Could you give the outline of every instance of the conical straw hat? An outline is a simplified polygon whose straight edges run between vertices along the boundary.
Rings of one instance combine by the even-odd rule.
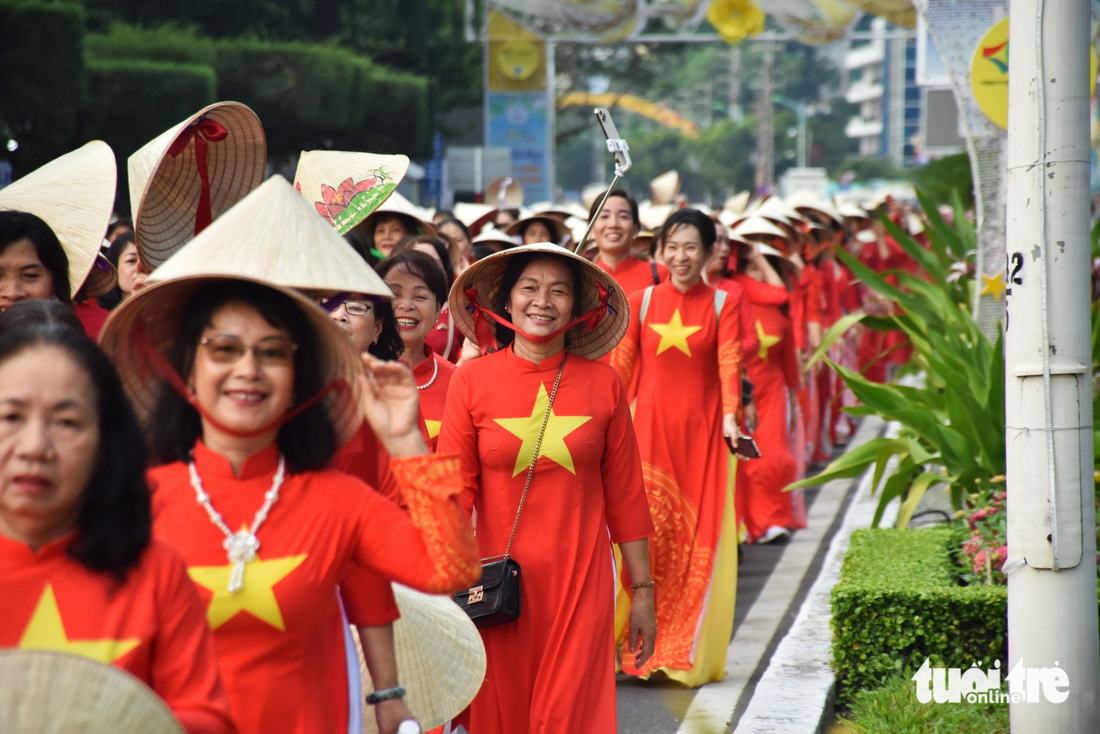
[[[654,204],[659,206],[671,203],[679,193],[681,184],[679,172],[672,170],[661,174],[655,178],[650,182],[651,197]]]
[[[202,186],[196,155],[196,140],[192,136],[175,157],[170,153],[174,143],[207,122],[222,126],[227,132],[226,138],[217,142],[204,140],[209,184],[210,214],[215,220],[263,181],[266,164],[266,140],[260,120],[251,109],[237,102],[218,102],[197,112],[148,143],[128,159],[130,199],[134,214],[135,238],[143,264],[150,273],[196,234]]]
[[[794,221],[800,221],[806,219],[803,215],[777,197],[773,196],[765,200],[757,210],[754,215],[766,217],[775,221],[786,223]]]
[[[726,200],[723,206],[723,210],[728,211],[734,214],[739,214],[744,213],[751,197],[750,191],[742,191]]]
[[[550,232],[555,244],[560,244],[566,237],[571,235],[569,227],[565,224],[564,220],[547,214],[537,214],[516,221],[506,229],[506,234],[515,237],[521,236],[521,231],[529,224],[537,221],[542,223]]]
[[[395,656],[401,682],[407,692],[405,701],[425,731],[438,727],[464,710],[474,698],[482,684],[486,669],[486,655],[480,635],[470,618],[457,606],[451,597],[424,594],[395,583],[393,589],[401,617],[394,625]],[[373,689],[369,673],[366,669],[361,647],[356,636],[364,694]],[[372,712],[363,716],[364,734],[378,734],[377,721]]]
[[[316,150],[301,153],[294,179],[294,186],[341,235],[346,234],[386,201],[406,175],[410,162],[408,157],[403,155],[380,155],[368,153]]]
[[[757,247],[761,254],[772,259],[772,264],[780,270],[786,270],[797,277],[800,272],[800,268],[786,255],[778,250],[766,244],[757,243]]]
[[[323,354],[320,361],[323,386],[342,380],[350,389],[336,389],[323,400],[340,447],[349,441],[361,423],[358,407],[360,392],[358,378],[362,373],[362,363],[354,343],[319,306],[297,291],[252,278],[211,274],[197,274],[184,276],[145,286],[114,310],[104,326],[99,339],[100,346],[114,364],[142,424],[146,429],[163,392],[172,388],[147,351],[150,346],[164,358],[178,339],[181,322],[189,303],[200,287],[215,281],[244,281],[268,287],[290,298],[301,310],[312,327]],[[310,217],[332,232],[320,218],[311,213]],[[293,194],[295,199],[305,204],[299,195]]]
[[[473,236],[477,235],[483,227],[494,222],[499,209],[485,204],[463,202],[459,202],[454,205],[453,210],[455,217],[467,226]]]
[[[411,234],[429,234],[434,236],[438,234],[438,227],[425,217],[425,212],[410,201],[399,192],[394,191],[384,203],[364,218],[361,223],[365,229],[371,229],[373,223],[380,215],[388,213],[401,215],[411,220],[409,223],[422,229],[422,232],[415,232]]]
[[[734,228],[733,235],[740,237],[780,237],[785,239],[789,238],[789,234],[782,229],[777,225],[768,219],[762,216],[753,216],[743,221]]]
[[[506,234],[505,232],[494,227],[486,227],[476,236],[472,239],[472,244],[476,245],[481,244],[492,246],[493,245],[498,245],[497,250],[505,248],[510,248],[517,245],[516,239]]]
[[[843,217],[848,218],[869,219],[870,215],[865,209],[855,204],[844,201],[837,201],[837,212]]]
[[[588,219],[588,214],[593,206],[608,189],[607,183],[593,183],[584,187],[581,194],[581,202],[586,210],[583,218]]]
[[[638,214],[640,223],[647,229],[652,230],[660,229],[674,211],[674,205],[670,203],[666,204],[655,204],[648,201],[644,201],[639,204]]]
[[[21,650],[0,651],[0,732],[7,734],[184,734],[184,730],[161,699],[143,683],[123,670],[85,658],[56,652]]]
[[[786,199],[786,204],[803,214],[805,209],[820,215],[818,219],[822,216],[835,223],[842,223],[841,217],[833,205],[827,201],[816,196],[812,191],[803,190],[794,193]]]
[[[501,209],[506,209],[510,208],[517,209],[522,206],[524,199],[523,187],[517,180],[509,176],[492,181],[486,189],[484,199],[485,203]]]
[[[583,324],[575,326],[567,334],[567,351],[589,359],[596,359],[610,352],[619,342],[626,332],[630,316],[630,310],[627,298],[612,277],[590,261],[551,242],[519,246],[496,253],[474,263],[457,278],[450,292],[449,305],[452,318],[463,333],[473,343],[477,343],[473,316],[467,308],[470,304],[465,289],[473,287],[479,295],[478,300],[483,308],[490,309],[500,289],[510,258],[520,253],[541,253],[575,260],[581,263],[585,282],[576,292],[581,301],[578,312],[585,313],[597,307],[600,301],[598,283],[610,292],[609,309],[594,329],[586,331]]]
[[[392,298],[392,293],[377,274],[354,250],[283,177],[277,175],[270,178],[202,232],[149,276],[150,283],[197,275],[224,275],[241,277],[301,290],[318,291],[345,291]]]
[[[0,190],[0,210],[16,210],[28,212],[42,218],[56,234],[68,257],[70,295],[76,294],[91,272],[103,241],[114,205],[117,174],[114,153],[103,141],[93,141],[48,163]]]
[[[89,300],[105,295],[115,288],[118,282],[117,270],[103,254],[97,254],[92,268],[84,284],[82,291],[82,297]]]

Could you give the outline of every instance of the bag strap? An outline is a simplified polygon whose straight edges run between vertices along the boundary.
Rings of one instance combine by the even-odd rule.
[[[537,440],[534,447],[531,463],[529,467],[525,484],[505,554],[481,559],[482,562],[501,558],[506,559],[510,557],[520,518],[531,483],[536,464],[539,457],[541,445],[563,373],[568,353],[563,351],[563,357],[551,392],[549,396],[548,403]]]
[[[644,322],[651,302],[654,286],[650,286],[645,289],[641,306],[639,313],[639,325],[644,327]]]
[[[658,269],[656,263],[651,261],[650,263],[651,267],[651,271],[654,285],[659,285],[660,281]]]

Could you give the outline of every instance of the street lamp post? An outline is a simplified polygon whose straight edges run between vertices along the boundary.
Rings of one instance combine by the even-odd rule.
[[[1043,734],[1096,731],[1100,715],[1100,654],[1098,650],[1090,328],[1089,165],[1089,55],[1090,5],[1088,0],[1011,0],[1009,38],[1006,312],[1005,316],[1007,517],[1009,670],[1003,672],[1014,698],[1009,702],[1012,734]]]

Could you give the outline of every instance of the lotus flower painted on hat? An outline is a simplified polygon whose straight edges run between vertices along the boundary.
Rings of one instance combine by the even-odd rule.
[[[356,183],[352,177],[348,177],[337,188],[321,183],[321,201],[316,201],[315,206],[318,212],[339,231],[345,231],[342,225],[349,224],[352,219],[359,222],[381,205],[396,187],[398,182],[391,180],[385,169],[379,168],[371,172],[369,177]],[[301,187],[300,183],[295,186],[300,193]]]

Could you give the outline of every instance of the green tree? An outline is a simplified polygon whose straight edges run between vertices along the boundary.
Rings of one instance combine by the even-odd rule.
[[[37,168],[70,148],[86,93],[86,81],[83,40],[84,12],[78,4],[62,3],[13,2],[9,0],[0,0],[0,144],[14,138],[19,147],[13,152],[0,147],[0,156],[12,162],[15,176],[20,176]]]

